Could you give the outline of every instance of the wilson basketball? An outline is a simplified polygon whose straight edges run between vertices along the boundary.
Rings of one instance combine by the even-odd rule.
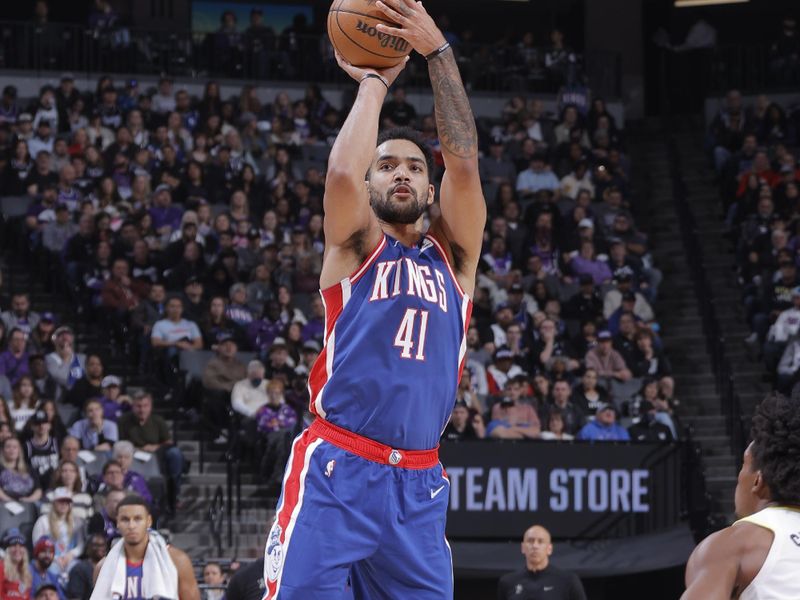
[[[382,23],[390,26],[394,25],[375,5],[375,0],[334,0],[328,15],[327,25],[329,37],[335,49],[352,65],[360,67],[385,68],[397,65],[411,52],[411,45],[402,38],[378,31],[375,25]]]

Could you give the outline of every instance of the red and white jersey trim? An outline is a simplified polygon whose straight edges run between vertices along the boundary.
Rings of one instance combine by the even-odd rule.
[[[338,319],[351,297],[352,286],[363,276],[385,248],[387,243],[387,239],[384,234],[381,240],[365,261],[348,277],[343,279],[338,283],[320,291],[323,304],[325,308],[325,333],[324,346],[313,367],[309,377],[308,386],[310,401],[310,412],[325,419],[326,415],[323,405],[323,394],[325,386],[332,376],[335,352],[336,336],[335,326]]]

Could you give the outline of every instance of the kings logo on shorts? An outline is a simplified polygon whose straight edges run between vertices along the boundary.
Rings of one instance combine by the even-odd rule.
[[[265,563],[267,568],[268,577],[269,581],[276,581],[283,561],[283,551],[282,544],[280,540],[282,532],[282,528],[276,521],[271,529],[266,547]]]

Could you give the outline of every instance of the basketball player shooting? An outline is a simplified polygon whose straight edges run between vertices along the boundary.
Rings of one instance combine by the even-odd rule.
[[[794,600],[800,597],[800,397],[789,398],[776,394],[765,399],[757,409],[753,420],[752,441],[745,451],[735,493],[735,510],[740,519],[731,526],[708,537],[694,550],[687,565],[686,574],[687,589],[681,600],[728,600],[735,597],[744,600]]]
[[[474,120],[451,48],[422,5],[410,0],[386,0],[375,4],[397,28],[380,26],[381,31],[402,37],[427,59],[445,168],[440,195],[441,215],[422,236],[417,228],[423,214],[434,201],[431,154],[417,132],[406,129],[378,132],[380,110],[390,85],[402,70],[402,65],[382,70],[353,67],[338,56],[340,67],[359,83],[357,98],[330,154],[324,201],[326,245],[320,287],[326,310],[325,346],[310,375],[311,409],[317,419],[293,443],[276,515],[265,547],[266,600],[341,600],[349,579],[355,599],[440,600],[453,597],[452,562],[444,531],[450,484],[438,459],[438,441],[452,410],[465,355],[465,337],[486,215],[478,172],[477,137]]]

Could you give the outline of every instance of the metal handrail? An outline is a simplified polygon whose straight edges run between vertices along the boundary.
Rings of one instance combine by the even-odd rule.
[[[211,536],[217,548],[217,555],[222,555],[222,530],[224,522],[226,518],[226,512],[224,509],[224,496],[222,486],[218,485],[212,498],[208,508],[208,519]],[[232,545],[231,540],[231,521],[230,514],[228,511],[227,516],[229,543],[229,547]]]

